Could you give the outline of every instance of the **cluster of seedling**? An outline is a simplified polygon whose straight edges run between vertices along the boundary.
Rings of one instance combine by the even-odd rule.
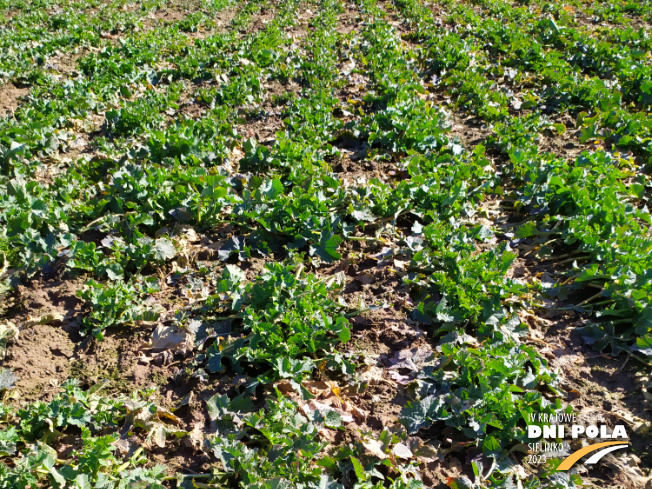
[[[581,334],[599,350],[627,354],[649,365],[652,348],[650,197],[652,41],[647,31],[626,26],[631,15],[649,22],[649,12],[624,1],[551,4],[543,2],[379,0],[282,2],[205,0],[178,3],[181,20],[152,21],[169,2],[41,1],[36,5],[0,1],[0,79],[30,91],[0,122],[0,294],[10,296],[19,281],[53,273],[64,280],[85,278],[80,332],[101,341],[107,334],[176,313],[205,328],[187,327],[191,354],[184,368],[188,379],[240,378],[237,390],[208,398],[209,434],[194,446],[212,459],[212,471],[200,474],[173,473],[149,457],[152,447],[171,447],[179,438],[195,443],[195,434],[180,428],[180,418],[156,405],[153,391],[137,392],[130,398],[82,390],[71,380],[54,400],[14,408],[1,404],[0,488],[56,487],[89,488],[242,486],[248,488],[421,487],[419,448],[407,449],[414,436],[448,427],[468,441],[458,448],[478,454],[472,461],[473,480],[463,476],[449,480],[450,487],[580,487],[578,475],[555,474],[555,459],[536,472],[523,470],[513,451],[527,441],[527,416],[562,409],[560,377],[525,339],[529,332],[517,312],[555,300],[588,320]],[[346,430],[337,410],[307,414],[300,404],[314,396],[305,385],[316,380],[356,383],[360,355],[350,353],[351,318],[376,305],[348,303],[341,294],[345,275],[323,276],[320,267],[342,261],[357,244],[389,247],[406,267],[394,271],[415,305],[406,311],[425,331],[438,353],[405,390],[409,398],[396,423],[382,432],[372,455],[359,443],[329,447],[322,432]],[[542,260],[555,264],[553,282],[524,284],[509,277],[523,242]],[[201,297],[181,312],[157,299],[171,266]],[[573,129],[586,150],[571,160],[539,149],[542,137],[561,137]],[[453,134],[454,113],[474,116],[489,129],[482,145],[463,142]],[[188,232],[221,241],[210,261],[192,261],[186,252]],[[497,200],[512,217],[508,229],[491,224],[484,204]],[[275,124],[273,137],[264,141],[248,129],[261,119]],[[611,22],[594,31],[575,22],[576,12]],[[239,266],[254,259],[268,262],[253,279]],[[76,439],[74,450],[60,454],[63,437]],[[293,36],[298,20],[309,16],[305,34]],[[340,169],[343,161],[360,169],[350,178]],[[56,65],[72,55],[76,65],[68,71]],[[128,446],[134,433],[141,438],[142,449]],[[346,18],[355,24],[351,31],[337,29]],[[287,381],[297,398],[277,387]]]

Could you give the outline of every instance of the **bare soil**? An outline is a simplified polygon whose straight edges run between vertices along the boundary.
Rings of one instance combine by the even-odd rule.
[[[30,88],[19,88],[10,83],[0,86],[0,116],[12,116],[21,103],[21,99],[28,95]]]

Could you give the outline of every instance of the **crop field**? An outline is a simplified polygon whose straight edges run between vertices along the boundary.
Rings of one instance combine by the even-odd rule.
[[[87,489],[201,488],[310,489],[652,488],[652,0],[287,0],[0,0],[0,489],[54,488]],[[594,464],[578,463],[568,471],[557,470],[562,460],[588,443],[609,441],[609,437],[532,439],[528,429],[562,413],[584,426],[625,427],[629,445]],[[560,447],[537,450],[532,443],[553,442]]]

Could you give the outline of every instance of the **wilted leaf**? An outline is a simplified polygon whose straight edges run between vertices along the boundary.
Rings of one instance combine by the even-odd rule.
[[[152,335],[150,346],[151,349],[160,349],[162,350],[174,348],[186,340],[189,333],[175,326],[171,326],[167,327],[162,325],[158,325]]]
[[[5,368],[0,371],[0,390],[10,389],[18,379],[10,369]]]
[[[389,369],[407,369],[414,372],[421,371],[425,365],[432,363],[434,359],[434,352],[428,347],[418,347],[415,348],[398,351],[388,361],[390,365]]]

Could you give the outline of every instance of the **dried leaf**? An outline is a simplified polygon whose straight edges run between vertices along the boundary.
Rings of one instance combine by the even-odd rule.
[[[0,391],[11,388],[18,379],[14,373],[9,369],[5,368],[0,371]]]
[[[360,273],[362,274],[358,274],[355,278],[355,280],[363,284],[370,284],[375,282],[375,280],[376,280],[374,276],[367,273]]]
[[[387,454],[383,450],[383,446],[381,442],[377,440],[373,439],[362,440],[362,445],[366,448],[368,452],[382,460],[387,458]]]
[[[30,327],[38,325],[43,325],[59,323],[64,320],[64,316],[58,313],[52,313],[41,316],[30,318],[25,322],[25,327]]]
[[[396,457],[404,459],[408,459],[413,457],[413,454],[409,448],[405,445],[401,443],[397,443],[392,449],[392,452]]]
[[[432,363],[434,356],[433,351],[428,347],[421,347],[417,348],[407,349],[396,352],[394,356],[389,359],[390,369],[407,369],[416,372],[421,371],[425,365]]]
[[[152,349],[162,350],[174,348],[186,340],[187,332],[174,326],[167,327],[162,325],[158,325],[152,335],[150,347]]]

